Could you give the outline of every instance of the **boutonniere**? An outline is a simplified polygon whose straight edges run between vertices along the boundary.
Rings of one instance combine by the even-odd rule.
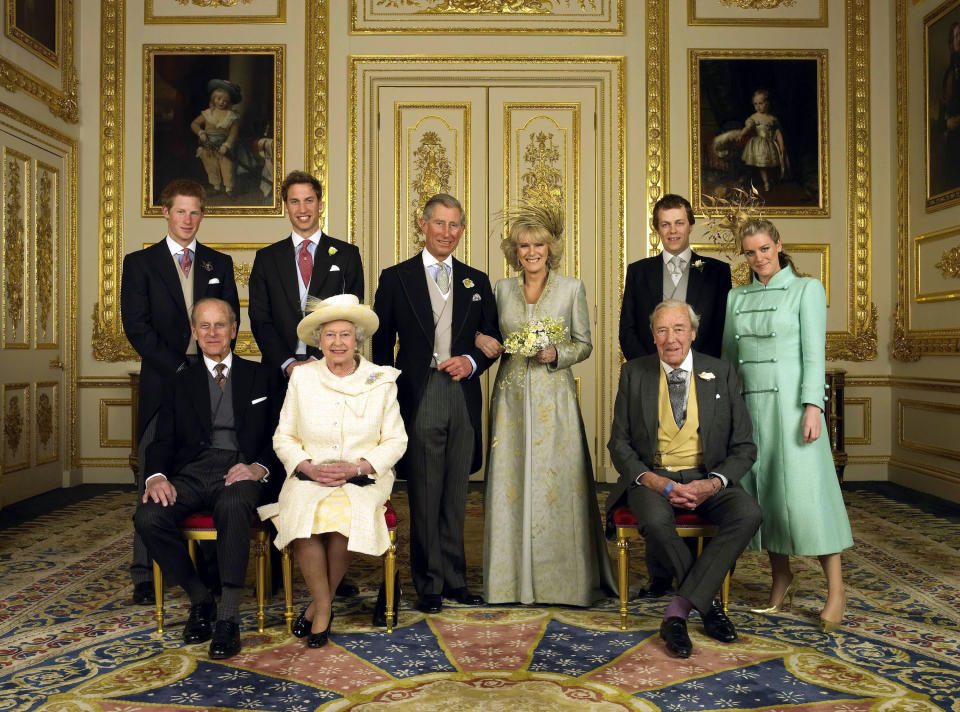
[[[481,301],[481,296],[479,293],[475,293],[472,298],[472,301],[477,302],[477,301]]]
[[[337,248],[332,246],[328,248],[328,255],[332,257],[332,256],[336,254],[338,250],[337,249]]]
[[[465,278],[462,282],[463,286],[468,289],[472,288],[476,285],[475,284],[470,278]]]
[[[202,269],[203,269],[208,272],[212,272],[214,268],[211,262],[207,261],[202,261],[201,264]]]
[[[715,374],[711,372],[705,371],[698,374],[697,373],[698,377],[702,379],[707,381],[715,379]]]
[[[382,374],[381,372],[374,372],[369,375],[366,380],[366,384],[371,384],[375,383]]]
[[[696,260],[698,261],[693,262],[693,266],[699,270],[701,272],[702,272],[705,265],[704,261],[702,259]]]

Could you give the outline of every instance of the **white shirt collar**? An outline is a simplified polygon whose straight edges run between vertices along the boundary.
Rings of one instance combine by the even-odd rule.
[[[178,255],[185,249],[167,234],[165,239],[172,256],[176,257]],[[197,241],[195,237],[186,248],[192,250],[193,254],[196,254]]]
[[[224,375],[229,377],[232,364],[232,352],[229,352],[221,362],[217,362],[204,355],[203,356],[203,361],[209,373],[215,377],[216,373],[214,369],[217,363],[223,363],[226,367],[224,371]]]
[[[304,240],[308,240],[317,246],[322,235],[322,229],[318,229],[315,233],[306,238],[302,237],[294,231],[291,231],[291,235],[293,242],[295,248],[299,249],[300,245]]]
[[[683,361],[678,368],[679,368],[687,372],[688,374],[692,372],[692,348]],[[669,375],[674,369],[674,367],[669,365],[661,360],[660,362],[665,374]]]
[[[678,256],[684,260],[685,265],[689,265],[692,257],[692,248],[689,246],[677,256]],[[665,265],[669,263],[669,260],[675,256],[663,249],[661,253],[662,258]]]
[[[436,258],[425,248],[421,252],[424,265],[428,267],[441,262],[449,267],[452,275],[453,259],[452,254],[447,256],[447,258],[441,261]]]

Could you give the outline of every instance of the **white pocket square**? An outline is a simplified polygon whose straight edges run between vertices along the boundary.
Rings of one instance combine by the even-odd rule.
[[[340,271],[340,267],[335,264],[333,266],[332,264],[329,271]]]
[[[263,396],[263,397],[258,398],[251,401],[251,405],[254,405],[264,401],[267,400],[267,396]]]
[[[721,398],[720,394],[716,394],[716,399],[720,399]]]
[[[216,277],[212,278],[208,281],[208,284],[219,284],[220,282],[219,278]]]

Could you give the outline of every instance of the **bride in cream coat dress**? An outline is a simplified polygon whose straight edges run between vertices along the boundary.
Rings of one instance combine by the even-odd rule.
[[[490,444],[486,476],[484,555],[484,596],[488,603],[518,602],[589,606],[605,595],[603,588],[615,590],[600,521],[592,466],[571,367],[591,356],[592,348],[587,301],[582,281],[556,273],[562,253],[563,216],[554,208],[525,205],[510,218],[509,234],[500,244],[509,264],[522,270],[519,276],[498,281],[495,291],[501,333],[505,336],[523,329],[531,319],[550,317],[570,330],[567,339],[528,358],[518,354],[504,355],[492,391],[490,418]],[[500,352],[504,347],[482,334],[476,338],[483,351]]]

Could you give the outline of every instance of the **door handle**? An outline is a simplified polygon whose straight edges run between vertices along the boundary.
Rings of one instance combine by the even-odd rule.
[[[49,362],[49,368],[63,370],[64,368],[64,362],[58,359],[54,359]]]

